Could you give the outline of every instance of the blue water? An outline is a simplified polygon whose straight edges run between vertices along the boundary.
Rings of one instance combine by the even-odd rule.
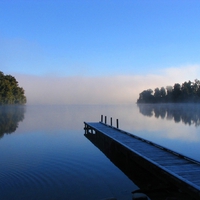
[[[84,137],[83,120],[77,117],[81,115],[88,110],[84,107],[71,106],[47,106],[43,107],[37,106],[27,106],[24,115],[24,120],[20,122],[16,131],[9,134],[5,134],[0,140],[0,158],[1,162],[0,169],[0,199],[58,199],[101,199],[111,197],[116,197],[119,199],[131,199],[131,193],[136,187],[106,156]],[[87,115],[85,114],[87,120]]]
[[[200,151],[200,137],[199,126],[194,123],[189,125],[181,120],[179,122],[175,121],[173,115],[169,120],[169,116],[163,114],[163,108],[160,116],[150,108],[141,108],[144,109],[149,109],[147,114],[142,113],[137,105],[95,105],[87,106],[76,105],[72,106],[27,106],[16,109],[15,107],[1,107],[0,120],[0,129],[1,133],[0,146],[0,199],[53,199],[66,199],[77,200],[75,199],[100,200],[106,198],[113,197],[124,200],[131,199],[131,192],[138,187],[96,147],[84,136],[83,121],[99,121],[101,114],[106,115],[109,124],[109,117],[113,117],[113,124],[115,123],[115,119],[119,119],[119,124],[120,128],[144,138],[152,141],[177,151],[200,161],[199,149]],[[183,118],[184,114],[180,114],[181,117]]]

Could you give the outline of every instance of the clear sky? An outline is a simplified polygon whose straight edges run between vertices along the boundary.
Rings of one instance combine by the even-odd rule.
[[[181,83],[189,80],[200,79],[200,0],[37,0],[0,0],[0,70],[7,74],[15,75],[19,82],[27,91],[29,102],[34,103],[33,98],[36,103],[46,102],[41,97],[43,85],[43,90],[53,86],[52,84],[58,82],[57,86],[57,90],[64,85],[75,84],[70,86],[77,89],[75,93],[79,93],[78,88],[82,87],[81,92],[81,96],[88,89],[97,90],[105,93],[106,84],[110,85],[110,80],[113,86],[109,90],[109,94],[118,85],[119,91],[125,91],[126,86],[138,88],[137,95],[140,89],[148,89],[149,86],[166,86],[165,84]],[[113,100],[120,96],[121,92],[119,92],[119,96],[114,95],[113,97],[102,102],[112,103]],[[129,95],[125,97],[130,100],[131,93],[129,88]],[[74,100],[67,102],[67,100],[59,103],[72,103]],[[95,99],[91,103],[101,103]],[[71,93],[68,93],[68,97],[75,95]],[[118,102],[129,102],[124,100]],[[87,103],[86,99],[83,103]]]

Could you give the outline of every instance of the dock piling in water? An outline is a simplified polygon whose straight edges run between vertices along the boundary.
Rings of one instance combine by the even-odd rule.
[[[101,119],[100,122],[106,124],[107,124],[107,116],[105,116],[101,115]],[[119,119],[116,119],[116,128],[119,129]],[[111,116],[110,119],[110,126],[113,127],[113,120]],[[103,120],[104,120],[104,121],[103,122]]]
[[[117,130],[119,127],[119,121],[120,120],[116,119],[116,124]]]
[[[101,121],[103,124],[103,115],[101,115]]]

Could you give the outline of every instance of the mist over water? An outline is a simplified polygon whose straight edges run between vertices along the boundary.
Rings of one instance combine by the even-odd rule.
[[[67,105],[76,104],[112,104],[131,104],[137,102],[139,95],[142,91],[150,88],[153,90],[158,87],[165,87],[169,85],[174,85],[174,83],[182,83],[188,80],[188,74],[190,74],[190,79],[191,81],[195,80],[200,72],[200,67],[197,65],[189,65],[183,66],[173,67],[157,70],[156,74],[152,72],[153,73],[143,75],[131,74],[115,75],[117,74],[108,74],[100,76],[89,76],[85,74],[80,75],[67,76],[64,74],[49,74],[39,76],[16,73],[13,75],[16,77],[20,84],[24,88],[27,99],[27,105],[58,105],[69,104]]]
[[[84,137],[83,122],[95,122],[100,121],[102,115],[107,116],[107,122],[109,125],[112,116],[113,126],[117,125],[115,119],[119,119],[119,128],[159,144],[200,161],[200,155],[197,154],[200,150],[199,106],[183,104],[181,105],[139,105],[134,104],[130,105],[71,105],[43,106],[5,107],[1,107],[0,120],[1,135],[0,144],[0,157],[1,161],[0,170],[0,181],[1,199],[13,199],[13,195],[18,199],[101,199],[111,197],[115,197],[118,199],[131,199],[131,192],[138,187],[100,151],[89,141]]]

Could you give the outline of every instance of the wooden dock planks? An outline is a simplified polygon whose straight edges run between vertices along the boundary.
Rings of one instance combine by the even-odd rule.
[[[108,137],[112,140],[120,144],[126,148],[136,156],[138,160],[143,166],[150,169],[153,173],[157,173],[159,176],[163,176],[164,179],[168,179],[170,181],[178,187],[179,187],[183,190],[187,190],[191,195],[197,199],[200,199],[200,162],[196,161],[185,156],[165,148],[161,146],[121,130],[105,124],[100,122],[94,122],[88,123],[84,122],[85,124],[85,128],[89,130],[96,131],[100,132]]]

